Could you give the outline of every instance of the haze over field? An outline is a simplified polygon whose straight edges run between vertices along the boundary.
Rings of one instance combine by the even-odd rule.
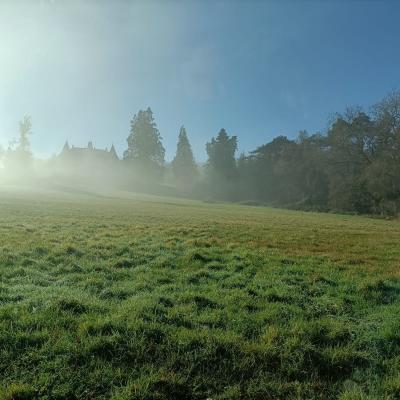
[[[251,1],[0,0],[0,400],[400,400],[400,86],[399,73],[400,3],[395,1],[309,1]]]
[[[2,1],[0,7],[0,178],[3,183],[87,190],[129,190],[210,200],[236,201],[302,209],[386,215],[397,215],[400,209],[400,172],[398,150],[400,143],[400,94],[397,90],[399,55],[395,50],[400,32],[396,19],[400,6],[395,2],[316,2],[259,2],[255,1],[177,2],[33,1]]]

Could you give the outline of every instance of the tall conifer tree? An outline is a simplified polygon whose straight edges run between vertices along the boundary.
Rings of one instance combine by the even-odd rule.
[[[177,147],[176,155],[172,163],[172,167],[175,179],[178,186],[185,189],[190,189],[193,185],[196,179],[198,174],[197,167],[193,154],[191,146],[189,142],[185,128],[182,126],[180,130]]]
[[[127,139],[128,144],[128,148],[124,153],[124,160],[132,162],[139,171],[137,171],[153,178],[160,178],[162,175],[164,164],[165,150],[162,144],[162,138],[157,128],[152,111],[149,107],[146,111],[140,110],[131,121],[131,125],[130,134]]]

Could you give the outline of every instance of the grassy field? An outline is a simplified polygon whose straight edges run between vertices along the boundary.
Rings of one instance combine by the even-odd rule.
[[[164,198],[122,195],[115,197],[88,195],[0,192],[0,399],[214,399],[400,399],[400,222],[348,216],[294,212],[274,209],[193,202]]]

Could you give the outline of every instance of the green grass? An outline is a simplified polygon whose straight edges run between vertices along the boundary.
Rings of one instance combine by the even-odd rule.
[[[0,398],[5,399],[261,399],[400,399],[400,222],[359,217],[295,212],[264,208],[214,204],[148,197],[122,195],[118,198],[98,196],[14,193],[2,191],[0,198]]]

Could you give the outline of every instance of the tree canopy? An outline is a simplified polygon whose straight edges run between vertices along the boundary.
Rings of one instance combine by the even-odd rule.
[[[206,150],[208,157],[206,169],[206,174],[210,189],[218,197],[225,197],[229,193],[228,197],[234,197],[237,174],[237,168],[235,156],[237,149],[237,137],[233,136],[229,137],[225,129],[221,129],[216,137],[206,144]]]
[[[154,177],[161,177],[164,164],[165,149],[162,144],[162,139],[154,119],[152,110],[148,107],[145,111],[141,110],[135,115],[131,121],[130,133],[127,139],[128,147],[124,154],[124,160],[132,161],[136,167],[142,171],[152,175]]]
[[[178,140],[176,153],[175,157],[172,162],[172,167],[175,179],[178,186],[186,190],[194,187],[195,181],[198,176],[198,172],[196,163],[193,154],[191,146],[189,142],[185,128],[183,125],[180,129]]]
[[[237,156],[238,140],[236,136],[229,136],[224,128],[205,145],[207,162],[197,166],[185,128],[180,128],[175,157],[170,164],[165,163],[165,149],[151,109],[141,110],[131,120],[127,146],[121,163],[113,146],[111,150],[114,162],[121,164],[109,176],[118,175],[118,181],[131,186],[141,178],[144,182],[143,188],[148,183],[158,190],[167,190],[169,194],[184,193],[201,198],[247,202],[308,210],[335,211],[365,214],[400,215],[400,90],[390,93],[367,112],[359,107],[352,107],[334,115],[325,132],[310,134],[304,130],[299,132],[298,137],[280,135],[250,151]],[[29,140],[32,129],[31,118],[25,117],[19,124],[19,137],[6,150],[0,151],[2,174],[24,176],[32,171],[31,165],[33,158]],[[171,172],[163,181],[164,170]]]

